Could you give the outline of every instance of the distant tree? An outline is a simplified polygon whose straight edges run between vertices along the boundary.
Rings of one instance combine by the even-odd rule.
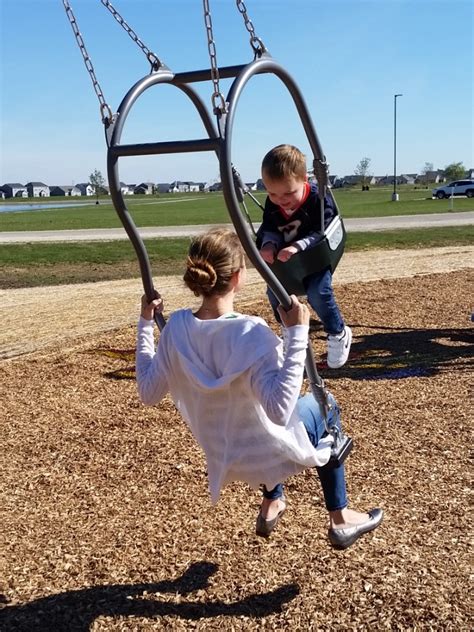
[[[370,173],[369,171],[370,167],[371,159],[365,156],[358,164],[355,169],[355,175],[359,176],[361,184],[364,186],[366,185],[366,182]]]
[[[425,162],[422,170],[422,174],[426,176],[428,173],[434,171],[434,167],[433,163],[429,162]]]
[[[466,170],[462,162],[458,162],[456,163],[452,163],[446,166],[444,170],[445,176],[448,181],[459,180],[457,179],[462,179],[465,175]]]
[[[98,203],[99,194],[103,194],[106,193],[105,184],[106,184],[105,180],[100,171],[96,169],[91,173],[89,177],[89,181],[90,185],[94,187],[95,192],[96,196],[96,203]]]

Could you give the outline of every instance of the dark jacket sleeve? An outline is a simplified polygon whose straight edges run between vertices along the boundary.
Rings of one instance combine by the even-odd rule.
[[[256,238],[256,245],[259,250],[265,241],[265,234],[271,234],[273,238],[271,239],[273,242],[275,235],[278,236],[279,234],[278,228],[273,218],[273,213],[275,212],[275,208],[267,196],[265,203],[265,208],[263,212],[262,223],[257,231]]]

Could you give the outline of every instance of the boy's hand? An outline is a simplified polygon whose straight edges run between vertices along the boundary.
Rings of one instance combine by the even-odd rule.
[[[295,295],[290,295],[292,302],[291,308],[287,311],[280,305],[278,307],[278,311],[285,327],[291,327],[297,325],[305,325],[309,326],[310,318],[310,312],[307,306],[299,301]]]
[[[275,245],[269,242],[270,243],[267,243],[261,248],[260,253],[261,256],[265,262],[270,264],[274,262],[276,252],[276,248]]]
[[[162,313],[164,306],[163,301],[159,293],[155,291],[155,299],[148,303],[148,297],[144,294],[141,299],[141,315],[144,319],[149,320],[153,320],[155,312]]]
[[[279,251],[277,257],[278,260],[284,262],[288,261],[292,256],[298,252],[299,252],[298,248],[294,246],[287,246]]]

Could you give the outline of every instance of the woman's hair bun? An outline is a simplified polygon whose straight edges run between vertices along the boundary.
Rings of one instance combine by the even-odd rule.
[[[211,230],[194,238],[190,245],[183,280],[191,291],[197,296],[208,296],[214,294],[222,294],[228,291],[234,273],[245,265],[245,258],[243,249],[238,237],[233,231],[221,228]]]
[[[213,266],[207,261],[200,258],[187,257],[187,267],[184,276],[184,281],[191,291],[197,296],[211,293],[216,284],[217,278],[217,274]]]

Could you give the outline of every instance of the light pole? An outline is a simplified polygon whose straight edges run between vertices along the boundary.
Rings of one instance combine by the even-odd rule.
[[[396,140],[397,118],[397,97],[403,96],[403,94],[395,94],[394,97],[394,167],[393,171],[394,175],[392,201],[399,201],[399,196],[396,191],[397,183],[396,157]]]

